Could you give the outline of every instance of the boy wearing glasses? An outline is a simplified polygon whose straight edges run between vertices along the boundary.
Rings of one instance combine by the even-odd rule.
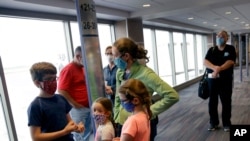
[[[30,69],[30,73],[33,81],[36,87],[40,89],[38,96],[32,101],[28,108],[28,126],[30,127],[30,131],[32,140],[41,140],[64,141],[74,141],[71,132],[83,132],[84,128],[83,123],[76,124],[72,120],[69,113],[72,107],[62,95],[55,94],[57,87],[57,79],[56,75],[57,71],[55,66],[53,64],[46,62],[40,62],[32,65]]]

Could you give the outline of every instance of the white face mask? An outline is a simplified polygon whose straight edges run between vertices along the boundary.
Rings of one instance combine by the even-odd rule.
[[[111,55],[107,55],[106,58],[109,63],[114,61],[114,57]]]

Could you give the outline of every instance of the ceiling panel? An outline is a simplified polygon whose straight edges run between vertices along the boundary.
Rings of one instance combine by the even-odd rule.
[[[242,14],[249,22],[250,20],[250,1],[248,4],[240,5],[238,5],[234,6],[235,10],[237,10],[240,14],[241,12],[241,16]]]
[[[250,0],[93,0],[96,4],[97,10],[97,18],[100,18],[110,20],[123,20],[127,18],[142,18],[143,22],[148,24],[164,26],[164,24],[168,27],[172,27],[182,29],[197,30],[201,31],[203,27],[205,31],[210,30],[216,32],[219,30],[224,29],[228,30],[232,32],[248,32],[246,25],[250,23]],[[3,7],[37,11],[46,12],[56,13],[68,15],[75,15],[76,13],[74,2],[76,0],[0,0],[0,8]],[[142,7],[143,4],[151,4],[151,7],[145,8]],[[229,15],[225,15],[226,10],[233,12]],[[188,20],[186,19],[193,16],[194,20]],[[233,19],[236,17],[240,18],[237,20]],[[161,23],[153,23],[157,21]]]

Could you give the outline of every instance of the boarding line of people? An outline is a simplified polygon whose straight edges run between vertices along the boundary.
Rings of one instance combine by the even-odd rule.
[[[139,63],[137,59],[142,59],[148,63],[147,50],[137,44],[131,38],[121,38],[115,41],[113,45],[106,48],[105,53],[109,64],[103,69],[104,75],[106,97],[100,97],[95,100],[91,106],[89,104],[83,64],[81,46],[75,49],[73,61],[63,68],[60,73],[57,87],[57,71],[54,65],[48,62],[40,62],[33,64],[30,69],[30,73],[35,86],[40,89],[38,96],[32,101],[28,109],[28,127],[29,125],[32,140],[74,141],[88,141],[92,131],[91,118],[94,119],[96,128],[95,141],[110,141],[114,140],[129,141],[153,141],[157,133],[158,115],[165,111],[173,105],[179,100],[179,95],[168,83],[164,81],[151,69],[144,64]],[[222,118],[224,131],[230,131],[231,105],[233,68],[236,55],[234,47],[226,44],[228,39],[228,35],[226,31],[220,31],[217,36],[217,44],[213,49],[209,49],[204,60],[204,64],[211,75],[209,79],[210,96],[209,103],[210,126],[207,130],[212,131],[218,129],[219,123],[217,108],[219,95],[222,102]],[[156,93],[162,97],[159,101],[152,101],[152,93]],[[59,94],[55,94],[57,89]]]

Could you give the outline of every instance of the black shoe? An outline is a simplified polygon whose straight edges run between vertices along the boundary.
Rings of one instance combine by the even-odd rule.
[[[230,131],[230,127],[228,126],[224,126],[224,130],[225,132],[229,132]]]
[[[213,131],[219,128],[218,125],[210,125],[210,128],[209,126],[208,131]]]

